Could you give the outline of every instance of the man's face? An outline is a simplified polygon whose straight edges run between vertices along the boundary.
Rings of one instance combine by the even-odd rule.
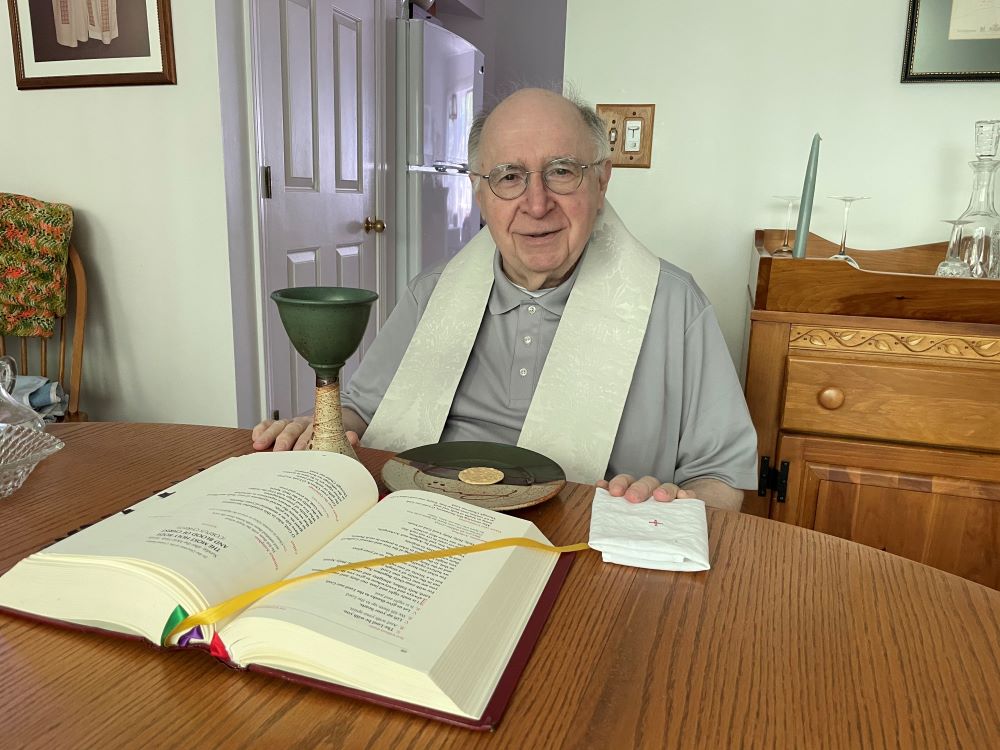
[[[556,286],[571,273],[591,234],[598,212],[602,207],[611,169],[609,161],[584,170],[583,182],[577,190],[567,195],[556,194],[545,187],[539,173],[529,174],[526,191],[516,199],[504,200],[494,194],[484,178],[476,191],[476,199],[501,255],[504,272],[514,283],[531,290]],[[488,173],[499,164],[516,164],[528,170],[540,170],[552,159],[570,157],[587,165],[596,157],[594,141],[575,106],[558,95],[543,90],[524,90],[513,95],[499,105],[487,120],[480,140],[479,163],[471,166],[475,172]]]

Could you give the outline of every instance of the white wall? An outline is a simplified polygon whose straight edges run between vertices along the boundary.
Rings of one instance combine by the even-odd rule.
[[[734,359],[739,360],[744,322],[744,292],[753,228],[784,226],[784,207],[770,195],[800,192],[812,135],[817,130],[823,138],[811,231],[839,241],[843,205],[825,196],[850,193],[873,196],[851,210],[849,245],[872,250],[947,239],[947,228],[939,219],[956,217],[966,207],[971,189],[972,132],[975,119],[1000,118],[1000,83],[900,84],[907,3],[852,0],[821,4],[786,0],[705,4],[666,0],[620,0],[612,6],[595,0],[569,0],[567,14],[565,74],[592,103],[655,103],[656,111],[651,169],[616,169],[609,190],[610,199],[633,232],[659,254],[691,271],[714,303]],[[624,19],[641,20],[626,27]]]
[[[139,86],[19,91],[15,87],[9,23],[0,21],[0,189],[71,204],[77,217],[74,238],[87,269],[91,304],[87,323],[82,408],[98,420],[161,421],[235,425],[234,358],[215,15],[213,3],[175,0],[172,7],[178,82],[177,86]]]

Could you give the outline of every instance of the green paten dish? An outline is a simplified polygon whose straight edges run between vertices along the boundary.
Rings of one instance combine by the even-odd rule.
[[[566,483],[565,473],[554,461],[536,452],[515,446],[488,442],[460,441],[425,445],[399,453],[382,468],[382,479],[390,490],[420,489],[440,493],[481,507],[499,511],[513,510],[538,504],[556,495]]]

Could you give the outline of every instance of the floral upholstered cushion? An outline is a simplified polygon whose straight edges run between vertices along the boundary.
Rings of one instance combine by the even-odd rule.
[[[66,313],[67,258],[73,223],[73,211],[69,205],[45,202],[21,195],[0,193],[0,333],[21,336],[52,336],[55,320]]]

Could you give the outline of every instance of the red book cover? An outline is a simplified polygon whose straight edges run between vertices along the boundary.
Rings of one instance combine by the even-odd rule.
[[[575,553],[562,553],[554,568],[498,682],[482,716],[477,719],[443,712],[389,698],[373,693],[359,690],[267,667],[249,665],[246,670],[270,675],[337,694],[458,726],[482,731],[495,728],[500,721],[542,632],[575,557]],[[234,669],[241,668],[228,660],[228,654],[217,634],[211,644],[200,643],[189,646],[162,648],[140,637],[35,615],[0,606],[0,610],[21,618],[73,630],[98,633],[141,642],[165,651],[181,648],[195,648],[205,651]]]

